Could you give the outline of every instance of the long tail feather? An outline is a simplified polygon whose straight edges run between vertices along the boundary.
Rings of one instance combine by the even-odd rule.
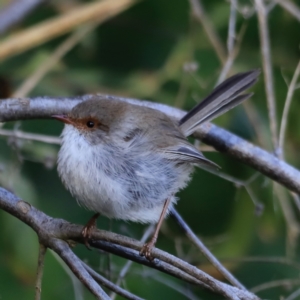
[[[222,83],[213,90],[213,92],[197,105],[182,118],[179,123],[182,130],[185,136],[189,136],[194,132],[197,126],[205,122],[209,121],[226,112],[239,104],[243,101],[247,99],[253,95],[249,94],[240,95],[243,91],[249,88],[254,84],[255,84],[260,73],[260,70],[253,70],[251,71],[237,74],[229,78]]]

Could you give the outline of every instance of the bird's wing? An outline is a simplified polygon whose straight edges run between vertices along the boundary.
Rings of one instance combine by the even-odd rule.
[[[202,168],[207,169],[219,170],[220,168],[218,165],[208,159],[199,151],[192,145],[188,143],[184,144],[182,144],[164,149],[164,151],[167,155],[167,158],[171,160],[175,160],[179,162],[179,163],[182,162],[195,164]]]

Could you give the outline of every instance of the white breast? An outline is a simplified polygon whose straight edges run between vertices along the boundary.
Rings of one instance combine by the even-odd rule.
[[[168,163],[157,155],[142,153],[139,157],[135,154],[134,159],[128,153],[124,153],[113,150],[112,146],[102,145],[90,145],[79,131],[70,125],[66,125],[62,135],[63,141],[58,158],[58,172],[63,182],[80,204],[93,211],[97,212],[110,218],[114,218],[148,223],[157,222],[162,210],[163,204],[168,197],[172,197],[173,204],[177,199],[173,196],[179,189],[184,187],[189,179],[189,175],[192,169],[190,165],[184,165],[175,168],[172,162]]]

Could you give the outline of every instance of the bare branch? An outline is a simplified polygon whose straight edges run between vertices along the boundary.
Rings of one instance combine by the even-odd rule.
[[[143,300],[143,298],[141,298],[121,288],[116,284],[113,283],[105,278],[99,274],[86,264],[83,261],[82,263],[83,265],[88,272],[94,279],[96,281],[100,284],[115,292],[117,294],[124,297],[124,298],[132,300]]]
[[[123,11],[134,3],[132,0],[106,0],[104,1],[98,1],[79,6],[66,14],[43,22],[37,25],[18,33],[17,33],[0,43],[0,58],[2,61],[6,58],[17,54],[41,44],[63,34],[84,23],[96,20],[103,22]]]
[[[45,256],[47,249],[44,245],[40,243],[39,246],[38,264],[37,269],[36,287],[35,285],[36,292],[35,295],[35,300],[40,300],[41,298],[41,291],[42,281],[44,266],[44,262]]]
[[[22,131],[16,130],[10,130],[0,129],[0,136],[4,136],[18,138],[33,141],[37,141],[52,144],[56,144],[60,145],[61,141],[61,139],[57,137],[55,137],[39,134],[30,133],[26,133]]]
[[[48,0],[15,0],[11,2],[5,7],[0,11],[0,34],[2,34],[9,30],[10,28],[20,22],[33,10],[39,5],[47,1]]]
[[[190,0],[190,5],[194,16],[203,26],[204,30],[206,33],[218,57],[222,64],[222,65],[225,63],[226,59],[226,52],[222,43],[214,28],[212,23],[211,23],[204,10],[201,0]]]
[[[279,279],[281,280],[276,280],[268,282],[265,283],[252,288],[251,290],[256,293],[267,289],[276,288],[281,286],[286,287],[291,287],[295,285],[299,285],[300,283],[300,279]]]
[[[287,119],[292,99],[296,86],[297,82],[300,72],[300,61],[299,61],[294,73],[291,83],[289,85],[287,94],[284,107],[281,123],[279,137],[279,157],[284,160],[284,142],[286,129],[287,123]]]
[[[298,271],[300,271],[300,265],[297,261],[289,259],[290,258],[283,257],[257,256],[249,257],[237,257],[233,258],[223,259],[223,261],[243,262],[250,262],[269,263],[280,264],[291,267],[297,270]]]
[[[191,241],[201,252],[216,269],[232,284],[238,288],[246,290],[244,286],[224,267],[202,242],[194,233],[191,229],[183,219],[178,213],[175,208],[172,208],[171,215],[178,224],[184,231],[187,236]]]
[[[176,291],[180,294],[184,296],[188,299],[191,300],[200,300],[191,290],[188,286],[184,287],[183,287],[172,281],[160,275],[151,276],[152,280],[153,279],[161,284],[163,284],[168,287],[171,288]]]
[[[237,38],[237,42],[234,47],[228,54],[228,56],[224,65],[221,71],[217,81],[217,85],[223,81],[224,81],[230,70],[233,64],[235,59],[237,56],[239,52],[242,41],[242,39],[246,29],[246,27],[244,24],[241,28]]]
[[[300,21],[300,10],[298,6],[296,4],[289,0],[275,0],[277,3],[285,9],[299,21]]]
[[[46,61],[40,64],[38,68],[34,71],[32,75],[27,78],[18,89],[19,90],[15,91],[13,97],[23,97],[29,94],[30,92],[38,83],[49,71],[49,70],[53,68],[61,58],[77,44],[91,31],[99,24],[99,21],[97,22],[90,23],[76,31],[64,41],[64,42],[60,44]]]
[[[59,239],[54,238],[50,238],[48,241],[50,247],[60,256],[73,272],[82,283],[100,300],[111,300],[108,296],[96,282],[88,272],[83,265],[76,255],[72,252],[69,246],[66,242]]]
[[[119,276],[117,280],[116,285],[119,286],[129,270],[133,262],[130,259],[124,266],[121,270],[119,274]],[[153,234],[155,227],[154,225],[150,225],[145,232],[142,237],[140,241],[143,243],[145,243],[152,234]],[[110,296],[112,300],[115,299],[115,293],[114,293],[110,295]]]
[[[299,224],[295,209],[293,207],[290,202],[285,190],[284,191],[283,187],[275,183],[274,184],[274,190],[276,195],[278,199],[285,219],[287,225],[286,229],[287,233],[286,237],[287,239],[287,255],[291,257],[295,256],[296,252],[298,238],[300,234],[300,224]]]
[[[218,151],[223,152],[250,166],[296,193],[300,194],[300,172],[288,164],[283,161],[278,159],[273,155],[262,149],[236,136],[221,128],[210,123],[199,126],[198,130],[194,133],[195,138],[199,139],[217,149]],[[28,119],[49,118],[55,114],[68,113],[73,106],[83,101],[96,97],[109,99],[112,101],[116,99],[138,105],[150,107],[161,111],[173,118],[178,120],[184,116],[185,112],[179,109],[158,103],[156,103],[134,99],[117,97],[108,95],[98,95],[85,95],[80,97],[68,98],[45,97],[29,98],[13,98],[5,99],[0,101],[0,122],[3,122]]]
[[[292,300],[297,299],[300,295],[300,289],[298,289],[295,291],[286,298],[284,299],[287,300]]]
[[[90,291],[100,299],[109,299],[88,273],[80,261],[70,249],[68,244],[62,240],[71,240],[84,243],[84,241],[81,233],[82,227],[71,224],[63,220],[51,218],[39,211],[29,204],[23,201],[4,189],[0,187],[0,208],[15,216],[35,230],[38,235],[41,242],[46,246],[54,250],[66,263],[78,278],[88,287]],[[143,243],[134,240],[114,233],[98,230],[93,233],[92,237],[91,246],[98,246],[107,251],[109,249],[111,253],[115,253],[119,252],[124,257],[129,256],[130,252],[135,252],[135,256],[140,260],[143,260],[145,264],[155,268],[160,268],[174,272],[180,277],[183,275],[189,281],[202,286],[207,286],[211,290],[230,299],[237,300],[258,300],[256,296],[246,291],[233,287],[221,282],[206,274],[197,268],[165,252],[155,248],[152,253],[155,259],[152,263],[138,254],[143,245]]]
[[[270,127],[272,139],[273,147],[276,154],[277,150],[278,144],[277,129],[276,104],[275,99],[273,81],[273,76],[271,64],[271,55],[269,33],[267,21],[267,16],[268,12],[262,0],[255,0],[256,8],[258,17],[261,48],[261,52],[263,65],[265,84],[269,116]]]
[[[228,53],[232,52],[233,51],[236,37],[235,31],[236,23],[236,16],[237,0],[231,0],[230,3],[230,12],[229,21],[228,32],[227,45]]]
[[[213,291],[213,288],[210,286],[205,284],[199,280],[190,275],[169,263],[163,261],[155,260],[154,263],[139,255],[139,251],[143,244],[139,243],[137,244],[132,240],[127,243],[124,236],[116,235],[121,239],[117,242],[119,238],[115,239],[116,236],[109,235],[110,242],[103,241],[102,239],[95,238],[95,240],[90,242],[90,245],[96,248],[119,256],[132,261],[146,266],[160,271],[187,282]],[[108,235],[108,232],[105,232],[104,235]],[[103,233],[101,230],[101,235],[103,238]],[[140,249],[138,250],[132,250],[134,249]]]

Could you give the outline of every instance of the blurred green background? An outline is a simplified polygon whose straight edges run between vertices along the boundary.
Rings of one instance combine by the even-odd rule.
[[[188,110],[209,93],[216,83],[223,66],[202,25],[195,16],[189,0],[147,0],[139,2],[89,33],[54,65],[27,96],[72,96],[90,93],[103,93],[149,100],[183,108]],[[259,288],[261,284],[273,283],[257,293],[263,299],[283,299],[299,288],[299,212],[291,196],[286,190],[275,187],[271,180],[242,164],[201,144],[206,156],[222,167],[223,178],[197,169],[189,186],[179,194],[178,211],[211,250],[247,288]],[[52,217],[65,219],[78,224],[85,224],[92,214],[79,206],[62,185],[56,171],[56,157],[59,147],[55,145],[0,136],[0,185],[9,190]],[[34,232],[15,218],[0,210],[0,299],[33,299],[38,249],[38,241]],[[293,16],[279,5],[266,2],[270,9],[268,21],[269,26],[278,123],[280,124],[288,86],[299,60],[300,23]],[[217,119],[214,123],[272,152],[272,148],[263,76],[253,89],[255,95],[243,105]],[[220,297],[153,270],[134,264],[121,285],[135,294],[148,299],[220,299]],[[68,33],[14,56],[3,59],[0,64],[1,98],[11,96],[24,81],[47,61],[57,47],[69,37]],[[236,28],[238,51],[229,74],[262,67],[258,20],[251,1],[238,1]],[[43,282],[42,299],[95,299],[70,273],[49,250],[45,262],[45,272]],[[219,279],[224,280],[186,238],[173,220],[167,219],[162,229],[157,246],[199,267]],[[2,42],[12,34],[64,13],[86,2],[78,0],[62,0],[45,3],[2,37]],[[296,167],[300,167],[300,160],[297,149],[300,145],[299,90],[296,90],[289,115],[285,145],[285,160]],[[216,1],[202,0],[206,17],[220,39],[221,45],[226,50],[230,9],[229,1]],[[89,251],[83,246],[77,246],[73,251],[101,273],[116,281],[125,260],[108,254]],[[63,125],[51,120],[36,120],[2,124],[2,129],[17,129],[28,132],[59,136]],[[121,222],[100,217],[98,227],[140,239],[146,227],[145,225]],[[285,203],[294,219],[283,214],[281,203]],[[291,260],[293,264],[281,263],[278,259],[267,261],[279,257]],[[10,1],[2,1],[0,9]],[[300,6],[300,1],[293,2]]]

